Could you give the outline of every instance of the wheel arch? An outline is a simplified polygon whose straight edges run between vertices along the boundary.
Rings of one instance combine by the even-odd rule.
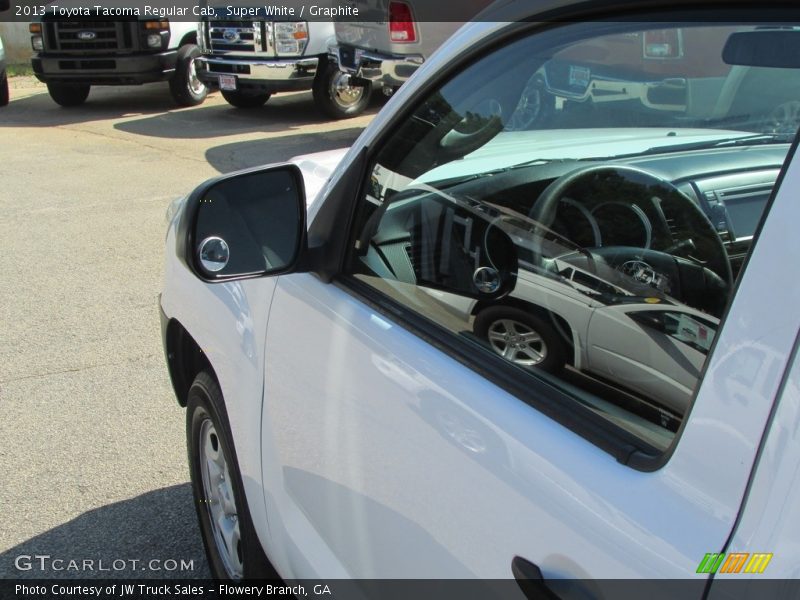
[[[187,405],[188,393],[193,381],[200,372],[205,371],[218,382],[220,382],[206,354],[180,322],[175,319],[170,319],[167,325],[165,340],[165,354],[171,381],[178,402],[183,408]]]
[[[576,364],[575,333],[567,320],[559,314],[547,308],[512,297],[507,297],[498,302],[492,302],[480,301],[475,304],[472,311],[473,317],[488,307],[499,307],[506,306],[515,308],[529,312],[551,323],[556,330],[568,345],[570,352],[568,351],[567,362],[572,365]]]
[[[197,35],[196,31],[192,32],[189,32],[184,35],[179,44],[179,48],[187,44],[197,44]]]

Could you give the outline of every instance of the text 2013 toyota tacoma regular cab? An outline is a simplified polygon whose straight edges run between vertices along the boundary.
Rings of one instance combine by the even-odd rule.
[[[195,505],[211,568],[220,579],[263,577],[271,565],[286,579],[411,578],[443,584],[415,597],[441,597],[451,580],[490,586],[482,597],[578,598],[736,598],[797,597],[797,586],[761,588],[757,580],[798,579],[800,536],[800,279],[797,275],[800,169],[795,111],[800,73],[800,8],[796,2],[725,2],[712,11],[692,0],[619,2],[603,0],[504,0],[450,38],[395,95],[350,148],[222,176],[205,183],[169,208],[165,276],[160,302],[167,363],[178,402],[186,407],[187,442]],[[665,41],[702,37],[707,43],[683,46],[687,98],[681,109],[657,110],[627,95],[595,104],[591,117],[562,101],[524,130],[513,126],[528,85],[557,64],[575,90],[592,84],[578,50],[593,47],[593,67],[606,72],[616,64],[641,64],[634,73],[615,69],[618,78],[658,82],[663,61],[638,60],[658,30]],[[636,594],[615,595],[612,580],[637,579]],[[505,586],[507,595],[491,595],[491,585]]]
[[[32,58],[32,65],[35,76],[47,85],[49,94],[56,103],[66,107],[80,105],[87,99],[92,85],[132,85],[168,80],[173,99],[180,107],[201,104],[207,96],[208,89],[196,76],[195,62],[200,52],[196,44],[197,22],[171,21],[165,18],[107,17],[97,15],[64,17],[52,13],[52,8],[50,13],[30,25],[32,47],[35,52]]]
[[[328,51],[334,40],[334,27],[333,22],[293,20],[280,20],[260,14],[258,9],[251,10],[248,18],[224,16],[234,7],[219,7],[215,9],[216,18],[204,17],[201,22],[199,43],[203,54],[198,61],[198,76],[209,86],[219,87],[224,98],[232,105],[241,108],[255,108],[263,105],[273,93],[291,91],[312,90],[315,103],[321,112],[332,118],[343,118],[361,113],[369,102],[370,86],[347,85],[347,78],[328,57]]]

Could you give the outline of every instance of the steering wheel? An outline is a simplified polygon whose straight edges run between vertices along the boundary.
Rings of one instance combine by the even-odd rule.
[[[550,227],[554,223],[560,202],[565,198],[576,199],[576,195],[570,193],[579,187],[583,196],[600,189],[606,195],[622,182],[626,184],[620,191],[625,197],[614,197],[616,201],[631,202],[635,199],[644,204],[657,198],[674,210],[682,213],[685,221],[691,224],[696,237],[685,240],[674,240],[670,246],[662,249],[619,246],[594,248],[590,250],[593,255],[626,276],[626,282],[656,288],[678,300],[715,314],[722,314],[733,282],[732,272],[725,247],[719,235],[699,206],[668,181],[639,168],[623,165],[593,164],[576,169],[558,178],[544,190],[529,213],[529,217],[545,227]],[[674,255],[683,249],[690,249],[696,260]]]

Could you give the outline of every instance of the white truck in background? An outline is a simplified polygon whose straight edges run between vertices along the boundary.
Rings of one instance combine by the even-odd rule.
[[[367,85],[347,85],[347,78],[339,70],[335,62],[328,59],[329,49],[335,41],[334,24],[328,21],[282,20],[258,14],[251,17],[229,16],[230,7],[215,7],[215,17],[202,17],[199,43],[203,55],[198,60],[198,73],[201,80],[211,87],[218,87],[227,102],[238,108],[249,109],[261,107],[273,93],[312,90],[315,103],[319,110],[327,116],[338,119],[360,114],[368,106],[371,88]]]
[[[390,95],[406,81],[441,44],[463,25],[463,21],[429,21],[423,12],[432,9],[409,0],[378,0],[377,7],[365,7],[363,20],[356,22],[335,22],[336,44],[331,50],[332,58],[336,61],[348,84],[362,86],[366,88],[381,88],[385,94]],[[489,4],[489,0],[470,0],[458,4],[458,9],[465,19],[474,16]]]
[[[86,17],[56,17],[50,10],[42,18],[30,24],[31,44],[34,51],[32,66],[35,76],[46,84],[51,98],[62,107],[80,106],[87,99],[92,85],[135,85],[168,80],[172,97],[179,106],[191,106],[203,103],[209,90],[197,76],[195,62],[200,53],[197,43],[197,21],[173,21],[166,18],[112,18],[95,15]]]

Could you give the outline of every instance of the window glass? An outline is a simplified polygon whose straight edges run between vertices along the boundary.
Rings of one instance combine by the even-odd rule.
[[[572,399],[662,450],[668,447],[687,412],[743,262],[800,121],[800,70],[772,64],[763,48],[765,26],[697,24],[604,24],[571,24],[515,40],[466,67],[419,103],[381,148],[370,171],[368,191],[359,210],[351,269],[354,276],[474,345],[476,362],[493,352],[517,367],[518,378],[546,380]],[[758,36],[747,65],[728,63],[722,56],[733,35],[741,49]],[[794,40],[800,31],[783,25],[781,30]]]

